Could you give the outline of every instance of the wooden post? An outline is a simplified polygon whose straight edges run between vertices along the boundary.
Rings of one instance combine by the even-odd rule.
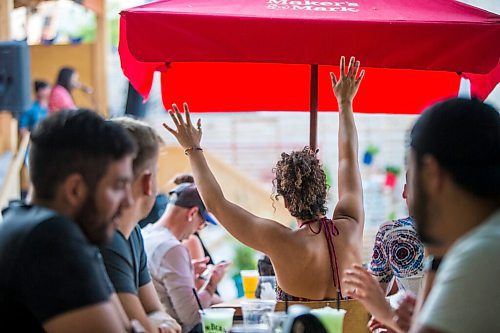
[[[0,208],[5,208],[10,200],[20,199],[20,172],[23,165],[25,156],[29,141],[29,135],[27,135],[22,138],[21,143],[19,149],[12,150],[13,154],[12,158],[9,165],[7,172],[5,175],[3,184],[0,184]],[[2,220],[1,211],[0,213],[0,223]]]
[[[13,10],[14,6],[14,0],[1,0],[0,3],[0,41],[10,40],[11,38],[11,31],[10,27],[11,19],[11,14]]]
[[[96,39],[94,47],[93,66],[94,76],[93,74],[94,80],[93,85],[97,110],[101,115],[106,116],[108,115],[107,86],[107,59],[109,48],[109,37],[106,19],[106,0],[94,0],[92,4],[98,8],[94,8],[96,16]]]

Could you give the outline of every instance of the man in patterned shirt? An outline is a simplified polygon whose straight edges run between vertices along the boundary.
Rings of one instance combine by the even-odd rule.
[[[423,273],[424,251],[423,245],[417,235],[414,222],[411,216],[411,209],[408,203],[408,197],[407,184],[405,184],[402,196],[406,201],[410,216],[405,218],[400,219],[387,222],[381,225],[376,235],[372,258],[369,269],[372,274],[379,282],[383,290],[388,294],[391,290],[394,282],[396,282],[398,289],[402,289],[411,291],[417,295]]]

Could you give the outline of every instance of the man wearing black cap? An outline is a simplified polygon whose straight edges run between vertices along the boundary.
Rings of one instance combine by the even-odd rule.
[[[208,223],[216,223],[207,211],[194,184],[190,183],[184,183],[179,185],[170,192],[169,205],[159,221],[154,224],[146,226],[143,230],[143,234],[146,252],[148,257],[148,266],[157,292],[168,313],[181,324],[183,332],[201,332],[200,318],[196,299],[193,293],[194,283],[194,274],[188,249],[180,242],[186,239],[196,231],[201,229]],[[212,274],[206,285],[198,291],[201,307],[209,307],[217,285],[224,275],[227,264],[222,263],[214,266]]]

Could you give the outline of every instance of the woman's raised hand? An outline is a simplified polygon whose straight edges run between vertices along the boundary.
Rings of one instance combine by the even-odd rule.
[[[360,62],[353,57],[351,57],[349,63],[347,73],[345,71],[345,58],[343,55],[340,60],[340,76],[338,80],[334,73],[330,72],[331,79],[332,83],[333,92],[337,99],[339,104],[343,102],[352,102],[357,92],[362,79],[363,79],[365,71],[363,69],[358,78],[358,73],[360,65]]]
[[[202,135],[201,123],[201,119],[198,119],[196,129],[193,125],[191,121],[190,114],[187,103],[184,103],[183,105],[185,116],[185,121],[183,118],[176,104],[172,104],[173,112],[171,108],[168,112],[169,113],[175,125],[176,129],[171,128],[165,123],[162,124],[169,132],[173,134],[179,143],[184,149],[195,148],[200,148],[200,144]]]

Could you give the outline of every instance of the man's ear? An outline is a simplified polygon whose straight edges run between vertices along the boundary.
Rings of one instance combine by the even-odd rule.
[[[408,192],[407,185],[406,182],[403,187],[402,198],[406,200],[408,196]]]
[[[87,185],[84,180],[82,175],[78,173],[74,173],[69,175],[63,182],[61,186],[63,196],[68,205],[72,208],[75,208],[81,206],[87,198],[89,190]]]
[[[152,172],[150,171],[146,171],[142,174],[141,178],[142,188],[142,193],[147,196],[152,196],[153,194],[153,179]]]
[[[198,215],[199,209],[199,208],[195,206],[193,207],[191,207],[188,211],[188,221],[191,222],[193,221],[194,215],[195,217],[197,213]]]

